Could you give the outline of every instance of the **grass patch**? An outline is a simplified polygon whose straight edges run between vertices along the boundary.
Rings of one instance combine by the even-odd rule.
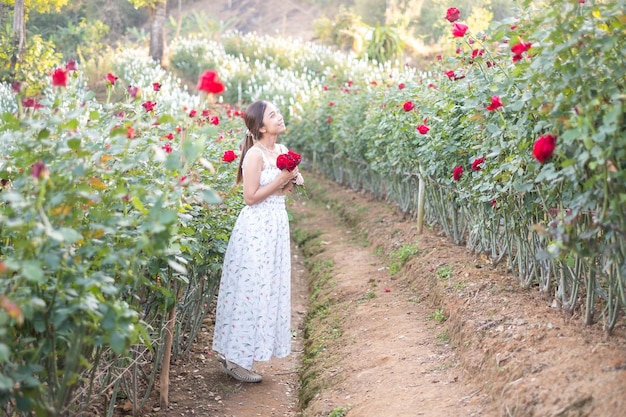
[[[405,244],[396,251],[390,253],[391,264],[389,268],[390,274],[393,275],[397,274],[406,263],[409,258],[413,255],[418,254],[419,250],[416,245],[409,244]]]

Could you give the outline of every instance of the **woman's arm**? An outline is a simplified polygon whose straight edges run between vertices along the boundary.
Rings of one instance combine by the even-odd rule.
[[[263,165],[263,160],[262,155],[258,152],[247,152],[243,164],[244,177],[243,180],[243,190],[244,202],[248,205],[253,205],[265,199],[269,196],[283,190],[284,186],[297,176],[297,170],[290,172],[286,170],[282,170],[280,174],[270,183],[264,186],[260,186],[260,178]]]

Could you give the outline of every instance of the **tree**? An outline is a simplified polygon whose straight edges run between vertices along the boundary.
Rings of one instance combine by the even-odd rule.
[[[26,43],[26,24],[28,12],[33,11],[37,11],[41,13],[48,13],[52,11],[58,11],[66,4],[68,0],[1,0],[2,6],[2,13],[0,13],[0,25],[4,16],[4,5],[13,6],[12,40],[11,45],[12,49],[9,68],[9,74],[12,79],[15,75],[17,66],[22,59]]]
[[[149,54],[156,62],[161,63],[164,54],[165,44],[165,29],[167,5],[167,0],[128,0],[137,8],[146,7],[150,12],[151,17],[150,44]]]

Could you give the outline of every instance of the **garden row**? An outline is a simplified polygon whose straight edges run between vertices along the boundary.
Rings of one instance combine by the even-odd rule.
[[[242,203],[233,182],[243,125],[239,108],[222,103],[245,104],[262,97],[281,107],[289,129],[285,141],[303,156],[303,163],[347,185],[375,193],[411,213],[416,213],[419,180],[426,182],[426,220],[440,225],[455,242],[491,255],[494,264],[505,259],[520,282],[556,297],[571,312],[581,308],[588,324],[602,317],[609,332],[626,304],[626,222],[621,208],[626,199],[626,140],[623,118],[626,46],[623,1],[601,4],[553,1],[537,12],[528,0],[520,17],[475,34],[463,22],[463,11],[449,10],[450,35],[459,41],[456,55],[440,59],[429,74],[395,63],[373,64],[312,44],[235,33],[223,36],[219,42],[199,37],[183,39],[170,47],[170,73],[147,60],[145,50],[121,49],[105,81],[107,96],[99,98],[86,87],[81,72],[71,61],[52,70],[47,89],[34,97],[24,85],[2,86],[0,148],[2,155],[0,205],[1,262],[0,299],[0,408],[9,415],[17,410],[48,414],[77,415],[96,405],[111,416],[117,398],[127,398],[138,414],[154,390],[156,375],[167,376],[168,356],[185,354],[211,304],[229,231]],[[193,95],[178,77],[198,85],[200,92]],[[162,399],[167,397],[167,380],[159,383]]]

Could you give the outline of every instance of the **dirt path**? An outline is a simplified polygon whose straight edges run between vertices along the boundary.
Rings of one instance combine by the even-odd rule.
[[[307,186],[312,199],[291,201],[292,234],[301,247],[293,247],[293,354],[288,358],[260,364],[255,368],[265,377],[261,384],[242,384],[224,375],[211,352],[212,317],[208,317],[190,356],[173,365],[170,409],[153,415],[234,417],[271,416],[330,417],[479,416],[620,417],[626,405],[626,325],[622,319],[611,337],[604,336],[601,325],[584,326],[578,313],[567,317],[533,289],[520,289],[504,269],[492,267],[484,257],[472,255],[433,230],[417,236],[413,220],[405,218],[392,207],[309,174]]]

